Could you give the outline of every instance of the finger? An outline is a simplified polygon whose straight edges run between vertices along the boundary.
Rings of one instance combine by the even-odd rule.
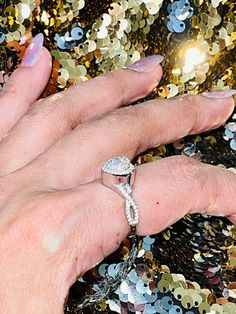
[[[202,96],[188,96],[176,98],[171,100],[158,100],[132,107],[128,107],[116,110],[103,118],[76,129],[44,154],[30,166],[30,171],[47,184],[57,188],[65,188],[72,187],[78,184],[91,181],[95,178],[99,176],[101,164],[106,160],[113,156],[124,155],[131,159],[139,153],[149,148],[174,141],[187,135],[202,132],[216,127],[223,123],[232,112],[234,107],[234,103],[232,98],[220,99],[212,99]]]
[[[43,40],[42,34],[40,34],[35,37],[27,48],[21,64],[18,69],[16,69],[10,77],[0,95],[0,116],[5,118],[1,118],[0,135],[1,140],[15,124],[20,117],[27,111],[29,107],[42,93],[49,79],[51,71],[51,57],[48,51],[44,48],[42,48]]]
[[[236,224],[236,214],[228,216],[228,219],[234,224]]]
[[[103,114],[119,106],[124,105],[147,95],[157,85],[161,78],[162,74],[162,69],[159,64],[160,60],[160,56],[154,56],[148,64],[150,68],[148,72],[140,72],[134,71],[135,64],[129,68],[133,70],[124,69],[119,71],[115,71],[75,86],[61,93],[35,104],[19,122],[6,139],[0,144],[0,161],[1,175],[11,172],[22,167],[50,146],[77,125],[87,120]],[[144,62],[151,59],[146,58],[141,61]],[[12,159],[13,154],[18,159]]]
[[[140,197],[141,193],[140,188],[136,193],[136,202],[144,205],[141,212],[139,233],[143,234],[159,232],[171,225],[187,214],[200,213],[215,216],[227,217],[236,213],[236,198],[233,192],[236,186],[236,174],[230,171],[210,165],[201,163],[191,158],[180,156],[175,156],[160,160],[162,161],[143,165],[138,170],[136,181],[139,187],[142,181],[143,198]],[[150,216],[146,215],[144,211],[149,209]],[[147,201],[143,202],[142,199]]]
[[[140,218],[137,228],[138,235],[148,235],[158,233],[174,223],[188,213],[202,213],[211,215],[226,216],[236,212],[236,196],[234,192],[236,188],[236,175],[229,171],[216,167],[200,163],[187,157],[175,156],[137,167],[135,180],[133,188],[133,197],[140,211]],[[119,194],[97,182],[94,182],[69,191],[59,192],[52,195],[53,200],[49,208],[57,208],[57,221],[61,222],[62,226],[55,242],[62,243],[64,239],[70,239],[67,247],[71,247],[74,255],[73,260],[77,260],[77,271],[73,270],[71,278],[75,279],[76,274],[83,273],[115,250],[127,235],[129,228],[124,208],[124,201]]]

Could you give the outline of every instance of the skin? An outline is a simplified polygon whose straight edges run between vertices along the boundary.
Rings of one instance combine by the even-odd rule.
[[[161,78],[163,69],[158,65],[149,73],[138,73],[127,69],[113,72],[73,87],[64,92],[42,100],[38,99],[48,80],[51,69],[51,58],[47,50],[43,48],[38,62],[32,67],[19,67],[10,78],[5,89],[0,96],[0,114],[1,120],[0,141],[0,275],[0,296],[1,312],[11,314],[15,313],[46,314],[63,313],[63,306],[70,287],[79,275],[86,271],[116,249],[129,232],[129,227],[124,211],[124,201],[117,193],[101,184],[100,171],[102,164],[113,156],[124,155],[131,159],[139,153],[152,146],[171,142],[188,134],[197,133],[218,127],[230,116],[234,108],[233,98],[215,100],[200,96],[186,96],[168,100],[157,100],[133,107],[120,107],[148,94]],[[177,156],[137,167],[137,174],[133,189],[133,196],[140,209],[140,221],[137,228],[138,234],[145,235],[159,232],[188,213],[199,212],[230,217],[234,221],[236,198],[236,177],[233,173],[180,156]]]

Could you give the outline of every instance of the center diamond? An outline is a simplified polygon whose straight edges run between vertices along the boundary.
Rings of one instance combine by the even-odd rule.
[[[130,175],[135,169],[135,168],[128,158],[121,156],[117,157],[115,157],[107,161],[104,165],[102,169],[102,171],[113,175],[121,175],[119,176]]]

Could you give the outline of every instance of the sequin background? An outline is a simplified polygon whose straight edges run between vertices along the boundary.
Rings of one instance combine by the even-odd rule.
[[[45,97],[113,69],[121,68],[150,54],[161,54],[165,56],[164,76],[160,85],[154,89],[149,98],[169,98],[186,93],[200,93],[207,90],[236,88],[236,1],[218,0],[181,0],[177,1],[149,0],[122,0],[118,1],[78,0],[2,0],[0,7],[0,89],[4,85],[13,69],[18,65],[32,36],[40,32],[45,34],[45,45],[50,50],[53,57],[53,69],[50,81],[43,95]],[[127,239],[121,244],[120,249],[77,281],[71,289],[65,313],[141,313],[184,314],[202,313],[222,314],[236,313],[236,228],[225,219],[196,215],[186,217],[160,234],[138,239],[132,266],[121,280],[118,287],[96,303],[90,302],[87,307],[80,309],[81,298],[88,294],[92,295],[100,289],[99,283],[105,278],[109,280],[118,276],[122,265],[132,253],[131,240]],[[183,139],[170,145],[153,148],[137,158],[136,163],[144,163],[177,154],[182,154],[235,172],[236,136],[236,115],[232,115],[226,125],[216,131]]]

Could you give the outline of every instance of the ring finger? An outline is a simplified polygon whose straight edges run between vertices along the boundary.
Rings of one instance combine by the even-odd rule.
[[[196,212],[219,216],[227,216],[236,212],[235,202],[236,204],[236,196],[234,192],[236,188],[236,175],[229,171],[213,166],[204,164],[183,156],[174,156],[159,161],[138,166],[133,187],[133,197],[140,211],[140,218],[137,228],[138,235],[147,235],[160,232],[187,214]],[[124,200],[119,194],[103,185],[98,181],[71,190],[61,191],[44,196],[44,201],[50,200],[50,208],[57,208],[53,212],[57,219],[55,221],[63,222],[56,240],[61,243],[66,236],[69,240],[68,246],[74,254],[73,259],[78,261],[77,274],[83,273],[115,250],[126,236],[129,231],[129,227],[125,213]],[[75,273],[70,277],[75,281]],[[93,243],[93,245],[85,245],[85,243]]]

